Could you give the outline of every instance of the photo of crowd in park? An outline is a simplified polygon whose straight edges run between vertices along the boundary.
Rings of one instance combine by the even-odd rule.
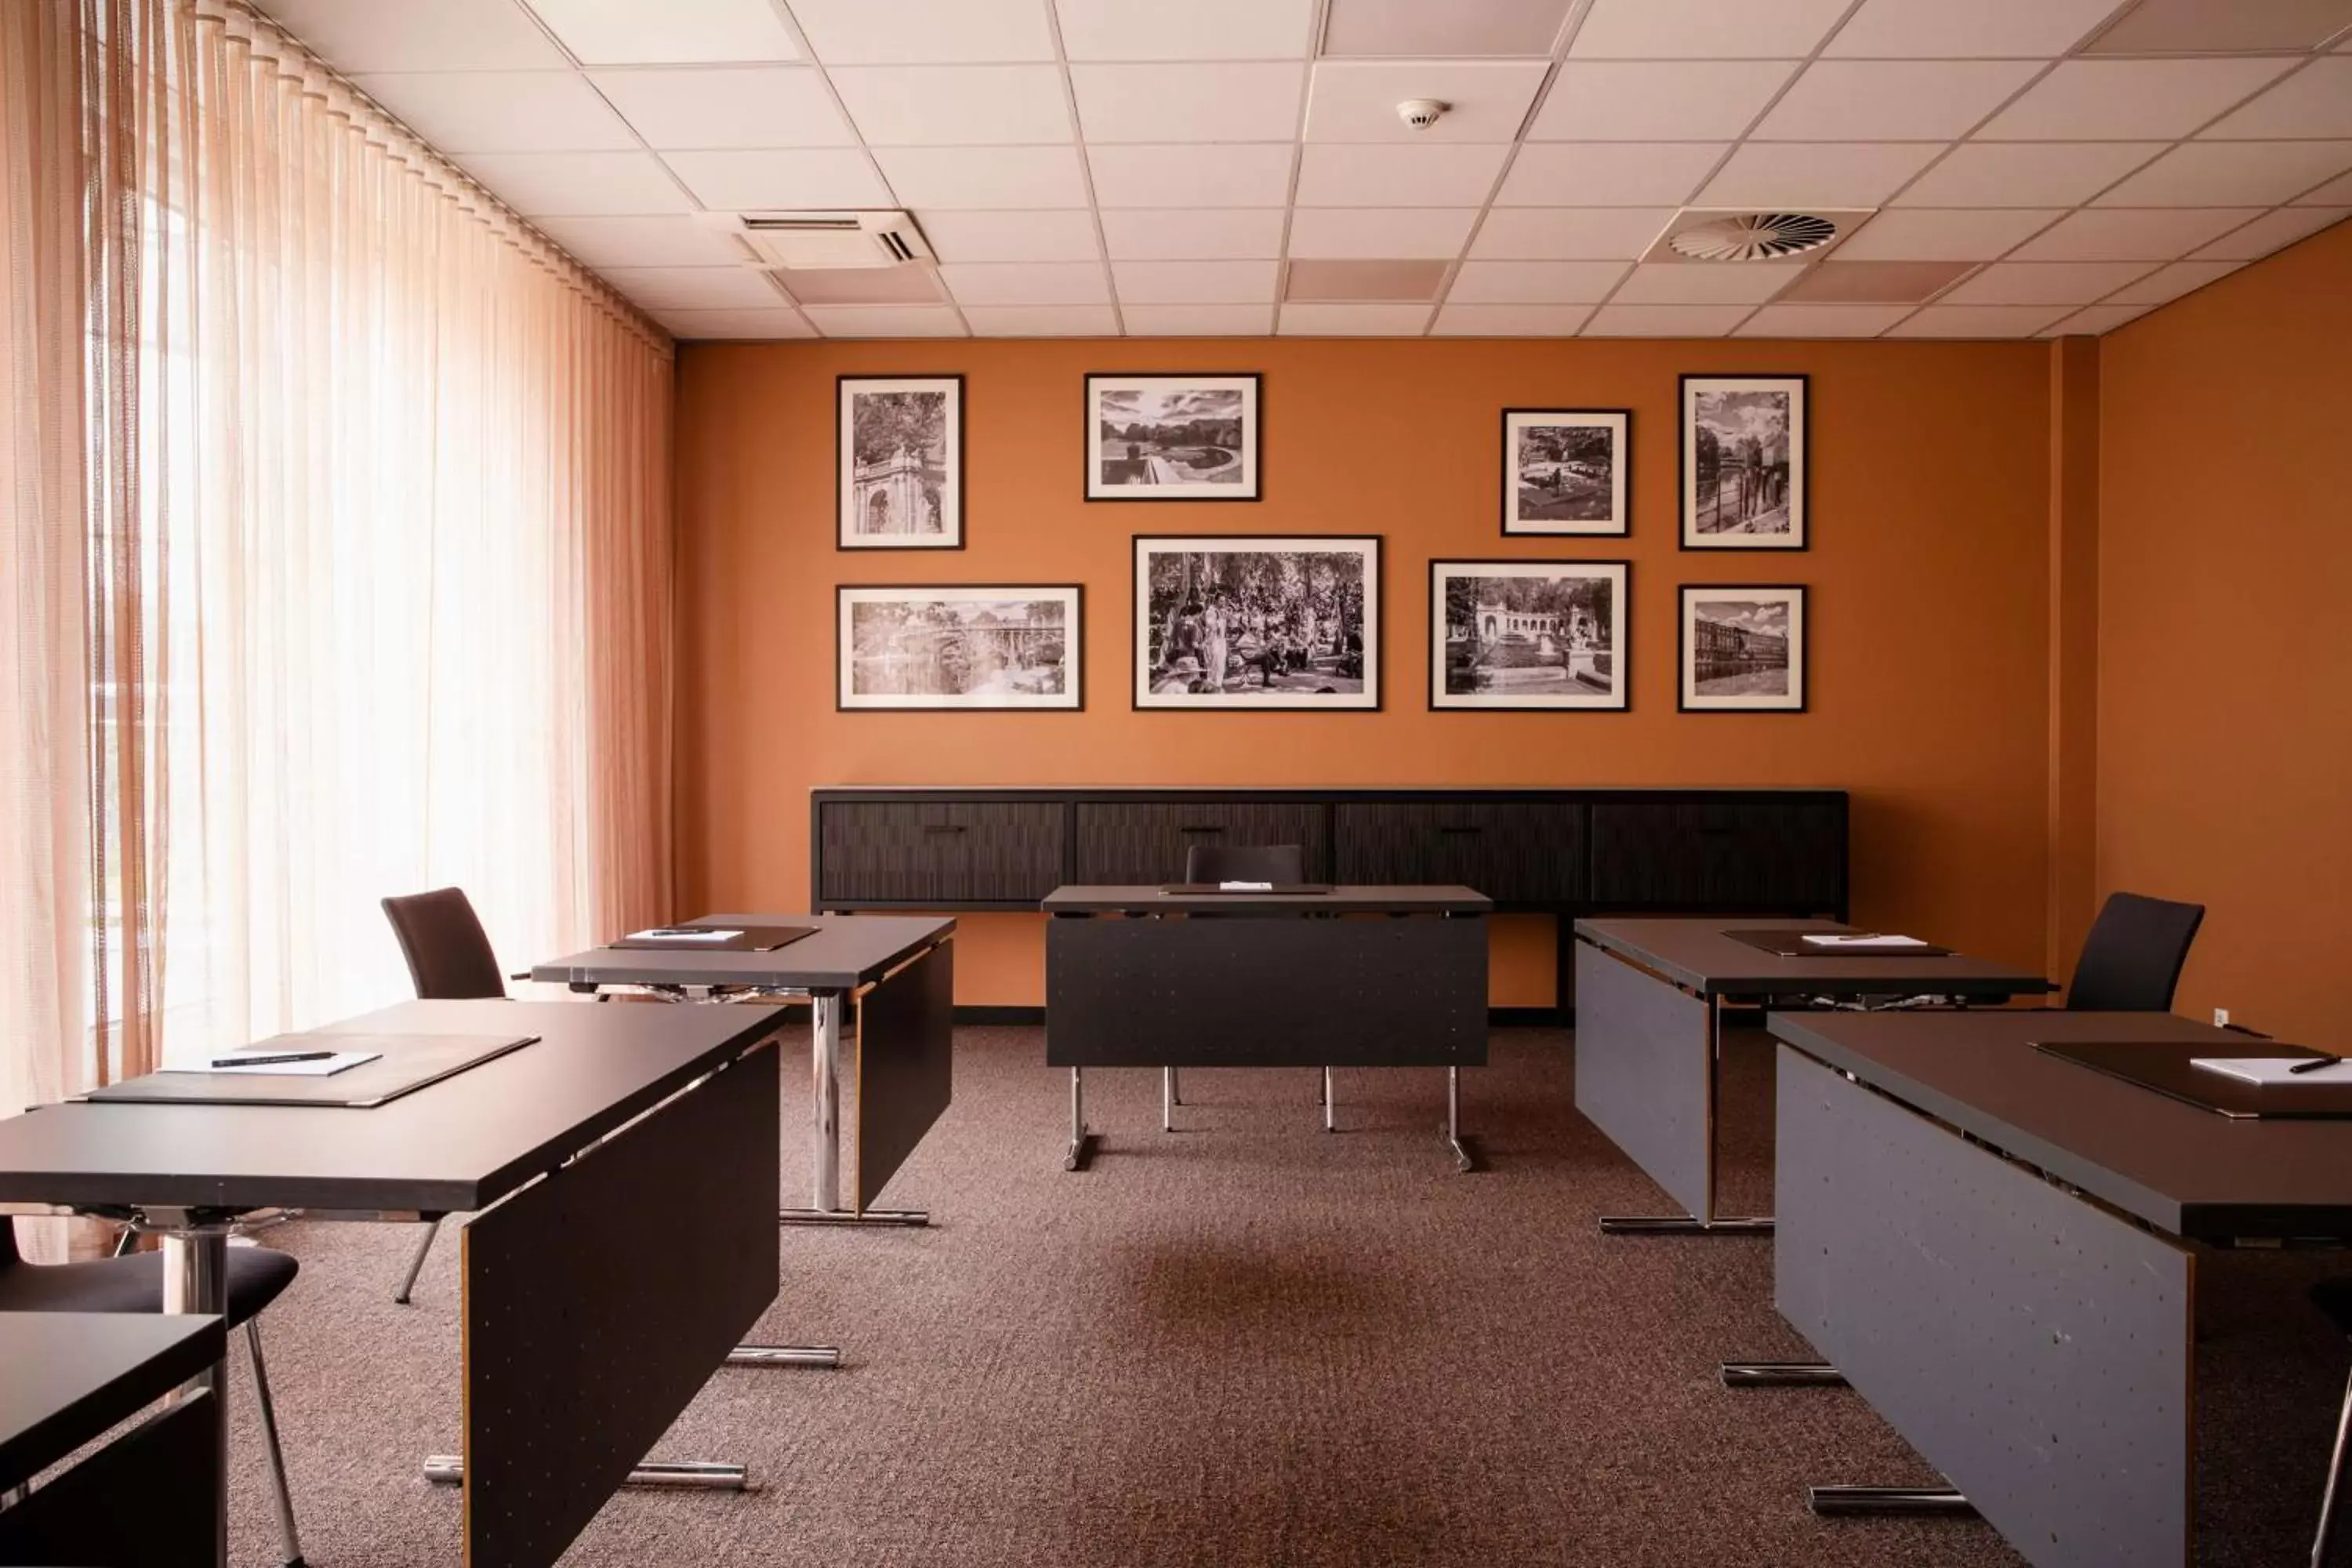
[[[1803,549],[1807,542],[1805,457],[1806,378],[1800,376],[1734,378],[1682,377],[1683,434],[1683,547],[1690,549]]]
[[[1087,375],[1086,383],[1088,431],[1087,499],[1128,500],[1258,499],[1258,375],[1254,374],[1141,376]]]
[[[837,704],[844,709],[1076,709],[1079,705],[1079,586],[997,587],[896,587],[844,585],[837,589]]]
[[[1503,710],[1623,710],[1630,704],[1625,654],[1628,563],[1433,561],[1431,580],[1431,707],[1438,709]]]
[[[1503,531],[1505,534],[1604,536],[1627,534],[1630,528],[1626,447],[1631,416],[1627,411],[1537,411],[1511,409],[1504,412],[1505,468]]]
[[[1378,707],[1379,546],[1378,537],[1177,538],[1146,536],[1135,540],[1136,706],[1139,708],[1270,709],[1370,709]]]

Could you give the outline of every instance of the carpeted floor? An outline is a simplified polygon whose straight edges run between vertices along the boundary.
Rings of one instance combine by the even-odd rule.
[[[1807,1481],[1930,1482],[1934,1476],[1855,1394],[1841,1391],[1727,1392],[1716,1380],[1720,1359],[1809,1353],[1772,1310],[1769,1241],[1601,1238],[1597,1215],[1661,1211],[1662,1194],[1572,1109],[1569,1037],[1554,1031],[1498,1031],[1492,1067],[1465,1076],[1465,1114],[1490,1168],[1460,1177],[1438,1144],[1442,1074],[1342,1072],[1339,1135],[1320,1132],[1311,1073],[1187,1072],[1181,1133],[1160,1133],[1156,1073],[1092,1074],[1087,1108],[1106,1143],[1091,1172],[1062,1172],[1067,1078],[1045,1068],[1038,1030],[960,1030],[956,1103],[886,1196],[934,1213],[924,1231],[784,1229],[782,1289],[758,1338],[844,1346],[844,1369],[719,1372],[655,1457],[747,1460],[764,1489],[751,1495],[625,1492],[586,1531],[566,1561],[625,1568],[697,1564],[1106,1568],[1203,1563],[1244,1565],[1990,1565],[2022,1561],[1979,1522],[1814,1520],[1801,1502]],[[404,1226],[303,1224],[271,1234],[305,1268],[266,1325],[309,1561],[320,1568],[457,1563],[457,1495],[418,1478],[421,1457],[455,1448],[457,1414],[457,1245],[446,1236],[407,1309],[387,1299],[415,1233]],[[2341,1390],[2345,1352],[2293,1295],[2325,1260],[2239,1254],[2199,1268],[2212,1306],[2200,1356],[2234,1374],[2228,1396],[2199,1395],[2210,1428],[2262,1446],[2268,1479],[2208,1503],[2203,1542],[2211,1562],[2298,1562]],[[1759,1037],[1738,1045],[1727,1090],[1730,1208],[1769,1210],[1769,1057]],[[239,1356],[233,1538],[239,1564],[276,1561],[251,1403]],[[805,1194],[805,1078],[788,1072],[783,1194]],[[615,1237],[614,1268],[661,1268],[661,1235]]]

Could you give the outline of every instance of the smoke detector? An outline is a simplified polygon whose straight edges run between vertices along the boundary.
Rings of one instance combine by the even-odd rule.
[[[1406,125],[1417,131],[1429,129],[1452,107],[1446,102],[1432,99],[1412,99],[1400,102],[1396,107],[1398,115]]]
[[[1831,252],[1873,215],[1874,209],[1758,210],[1690,208],[1677,213],[1648,249],[1643,260],[1711,264],[1813,260]]]
[[[911,216],[902,211],[859,212],[767,212],[707,213],[697,216],[707,226],[735,236],[764,266],[792,268],[876,268],[895,267],[930,259],[933,255]]]

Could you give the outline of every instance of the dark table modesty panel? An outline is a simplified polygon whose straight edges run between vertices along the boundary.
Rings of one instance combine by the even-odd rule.
[[[2167,1015],[1982,1010],[1967,1012],[1771,1014],[1768,1026],[1779,1039],[1775,1305],[1828,1359],[1816,1372],[1852,1384],[1953,1485],[1948,1492],[1906,1490],[1903,1502],[1974,1509],[2037,1568],[2183,1568],[2197,1557],[2196,1244],[2290,1237],[2340,1246],[2352,1237],[2352,1122],[2230,1120],[2032,1048],[2038,1041],[2184,1042],[2242,1057],[2260,1043]],[[1821,1511],[1864,1511],[1884,1500],[1881,1488],[1814,1488]]]
[[[540,1040],[378,1108],[70,1102],[0,1121],[0,1211],[126,1214],[164,1237],[164,1311],[221,1313],[228,1237],[259,1210],[300,1210],[312,1219],[415,1221],[421,1214],[474,1211],[464,1235],[465,1457],[428,1459],[426,1475],[465,1484],[464,1552],[475,1568],[551,1565],[608,1494],[629,1479],[741,1485],[741,1467],[637,1464],[776,1293],[778,1258],[771,1189],[780,1149],[774,1008],[604,1007],[498,1000],[409,1002],[332,1027],[378,1034],[534,1034]],[[197,1380],[218,1457],[206,1479],[215,1500],[226,1498],[226,1381],[217,1360]],[[665,1237],[665,1267],[614,1281],[610,1237],[657,1230]],[[205,1561],[226,1562],[225,1524]]]
[[[812,792],[811,910],[1034,910],[1055,887],[1169,882],[1180,879],[1191,846],[1299,844],[1309,881],[1361,885],[1465,885],[1488,895],[1496,911],[1560,916],[1557,966],[1561,1013],[1573,1008],[1572,919],[1591,913],[1846,917],[1848,892],[1848,801],[1844,791],[1803,789],[906,787],[824,787]]]

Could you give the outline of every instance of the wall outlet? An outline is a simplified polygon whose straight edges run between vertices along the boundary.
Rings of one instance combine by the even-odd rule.
[[[2227,1028],[2230,1025],[2230,1010],[2225,1007],[2215,1007],[2212,1012],[2213,1026]]]

